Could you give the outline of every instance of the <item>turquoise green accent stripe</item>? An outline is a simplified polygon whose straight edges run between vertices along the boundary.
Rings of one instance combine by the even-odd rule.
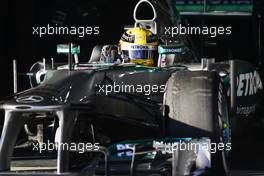
[[[235,12],[252,12],[253,10],[253,5],[251,4],[232,5],[229,4],[224,4],[220,5],[207,5],[206,8],[206,12],[218,11]],[[191,5],[176,4],[176,7],[178,11],[183,12],[203,12],[204,10],[204,6],[203,4]]]

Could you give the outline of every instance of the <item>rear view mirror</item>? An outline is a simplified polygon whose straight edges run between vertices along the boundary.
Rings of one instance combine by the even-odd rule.
[[[69,52],[69,44],[58,44],[57,47],[57,53],[60,54],[68,54]],[[71,50],[71,54],[79,54],[80,52],[80,46],[76,44],[72,44]]]

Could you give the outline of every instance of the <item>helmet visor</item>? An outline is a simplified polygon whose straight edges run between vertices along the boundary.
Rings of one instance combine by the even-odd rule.
[[[132,59],[148,59],[153,58],[153,51],[145,50],[132,50],[128,51],[128,57]]]
[[[122,51],[124,55],[128,56],[131,59],[152,59],[154,54],[156,50],[156,46],[152,45],[136,45],[132,44],[134,45],[126,45],[122,47]]]

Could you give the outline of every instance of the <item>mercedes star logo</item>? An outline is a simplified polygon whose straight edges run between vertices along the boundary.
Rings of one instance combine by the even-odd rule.
[[[45,99],[43,97],[35,95],[32,95],[28,96],[23,96],[16,99],[16,102],[21,103],[37,103],[42,101]]]

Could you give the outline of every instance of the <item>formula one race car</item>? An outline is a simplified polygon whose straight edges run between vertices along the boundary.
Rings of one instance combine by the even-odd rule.
[[[259,74],[256,69],[247,62],[235,60],[223,62],[216,62],[212,59],[202,59],[200,63],[183,39],[176,37],[173,42],[166,38],[158,47],[159,58],[154,61],[155,66],[146,66],[129,62],[109,63],[101,62],[101,47],[96,45],[88,63],[78,63],[78,55],[80,48],[77,44],[57,45],[57,52],[68,54],[68,63],[64,64],[49,63],[45,61],[35,63],[28,74],[32,88],[15,94],[7,98],[2,99],[1,106],[5,113],[0,146],[0,172],[15,171],[13,164],[16,157],[23,159],[28,155],[34,159],[50,160],[49,165],[55,158],[55,164],[47,170],[53,171],[57,170],[57,174],[70,173],[78,173],[82,175],[200,175],[204,174],[221,175],[227,175],[228,171],[231,148],[231,131],[235,133],[242,128],[244,123],[254,115],[262,88],[262,84]],[[135,11],[141,3],[148,3],[153,9],[155,17],[151,20],[136,20],[135,27],[140,26],[148,29],[154,33],[159,34],[158,26],[170,18],[165,15],[161,17],[159,12],[164,12],[165,7],[156,1],[141,0],[136,6]],[[40,165],[36,165],[28,170],[36,170]],[[178,24],[174,20],[168,24]],[[11,174],[19,174],[19,171]]]

